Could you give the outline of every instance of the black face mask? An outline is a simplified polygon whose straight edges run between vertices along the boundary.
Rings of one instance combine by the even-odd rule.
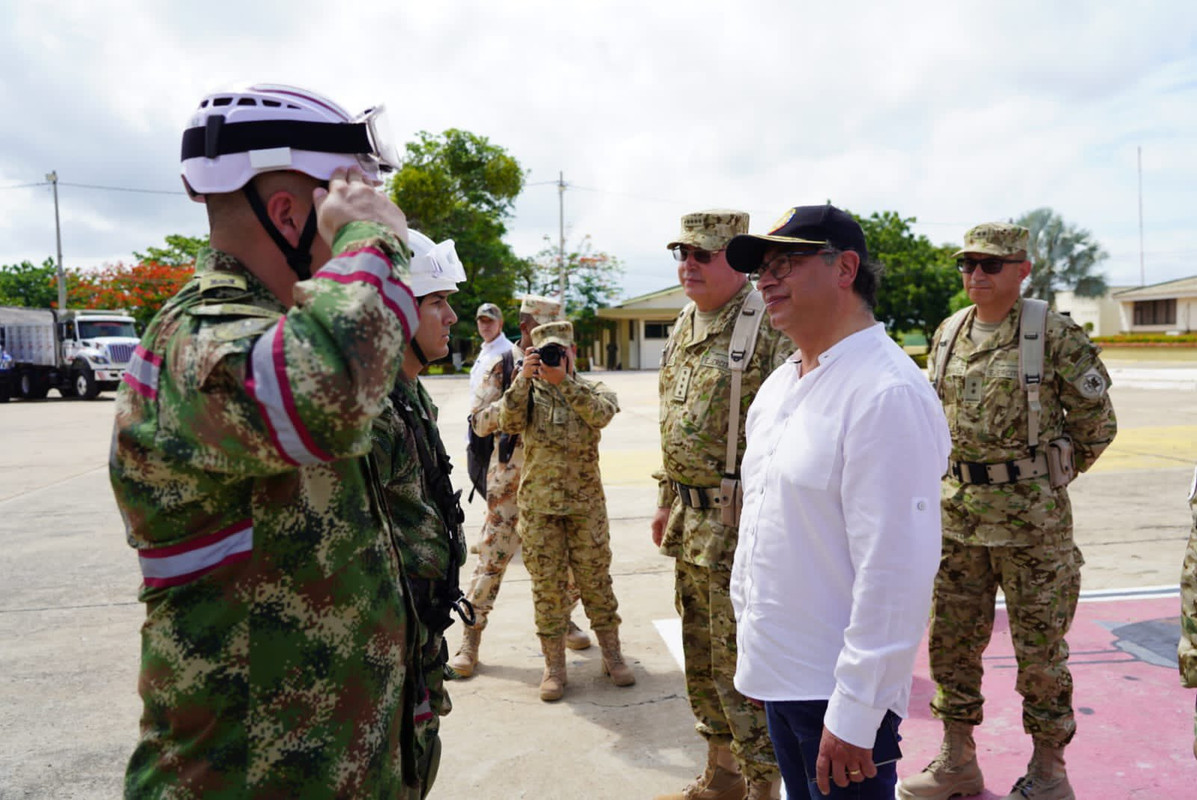
[[[311,278],[311,267],[312,259],[311,248],[318,230],[316,210],[314,204],[310,211],[301,234],[298,245],[293,247],[282,235],[270,219],[260,196],[251,181],[244,186],[242,190],[258,220],[284,255],[288,264],[301,281]]]

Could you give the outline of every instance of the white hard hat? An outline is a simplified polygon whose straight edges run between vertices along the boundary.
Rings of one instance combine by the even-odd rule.
[[[399,159],[388,132],[382,105],[373,108],[354,118],[333,101],[309,90],[276,84],[257,84],[244,88],[214,93],[203,98],[185,130],[182,142],[182,176],[192,198],[202,201],[202,194],[238,191],[257,174],[281,170],[296,170],[320,180],[328,180],[337,168],[359,167],[371,181],[378,181],[379,172],[397,168]]]
[[[408,230],[408,243],[414,253],[410,267],[412,293],[417,299],[439,291],[457,291],[458,285],[467,279],[463,266],[456,252],[453,239],[435,243],[427,236],[419,231]]]

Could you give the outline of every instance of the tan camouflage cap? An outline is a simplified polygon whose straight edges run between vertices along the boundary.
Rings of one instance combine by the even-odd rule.
[[[534,295],[525,295],[521,301],[520,314],[529,314],[541,325],[563,319],[561,303],[555,299]]]
[[[970,253],[991,255],[1006,258],[1026,253],[1029,245],[1029,232],[1027,228],[1010,223],[992,222],[980,224],[967,231],[964,237],[964,246],[952,256],[957,257]]]
[[[546,324],[542,324],[531,331],[533,346],[539,348],[549,344],[557,344],[567,348],[574,344],[572,323],[565,321],[556,321]]]
[[[504,319],[501,311],[495,303],[483,303],[478,308],[476,312],[475,319],[483,318],[484,317],[496,320],[501,322]]]
[[[714,251],[724,249],[732,237],[748,232],[749,216],[747,212],[725,209],[712,209],[684,215],[681,219],[681,231],[677,239],[666,245],[669,250],[681,244],[705,250]]]

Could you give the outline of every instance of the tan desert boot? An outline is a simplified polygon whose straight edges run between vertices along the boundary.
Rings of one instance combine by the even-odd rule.
[[[1075,796],[1066,774],[1062,747],[1053,747],[1036,742],[1026,775],[1017,780],[1010,794],[1004,800],[1075,800]]]
[[[539,689],[539,696],[542,701],[552,702],[562,698],[567,681],[565,655],[565,636],[547,637],[541,636],[540,640],[546,664]]]
[[[954,721],[944,721],[944,736],[940,751],[923,771],[902,781],[897,790],[897,797],[901,800],[948,800],[953,797],[978,795],[984,791],[984,781],[976,757],[976,746],[972,735],[973,725]]]
[[[708,758],[705,772],[696,778],[680,793],[657,796],[654,800],[746,800],[747,787],[729,747],[708,741]]]
[[[619,687],[635,685],[636,679],[631,669],[625,662],[621,652],[621,647],[617,628],[611,628],[600,631],[595,631],[602,653],[602,665],[603,673],[609,676],[613,684]]]
[[[465,679],[471,677],[478,662],[478,653],[482,629],[476,625],[465,627],[462,644],[455,655],[449,660],[448,665],[458,677]]]
[[[566,635],[566,645],[568,649],[576,651],[585,650],[591,647],[591,638],[570,619],[568,625],[568,629]]]

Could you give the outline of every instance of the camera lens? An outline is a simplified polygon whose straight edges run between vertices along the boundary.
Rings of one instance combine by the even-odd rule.
[[[550,345],[539,349],[540,358],[542,363],[551,367],[556,367],[560,365],[562,356],[564,351],[560,346]]]

